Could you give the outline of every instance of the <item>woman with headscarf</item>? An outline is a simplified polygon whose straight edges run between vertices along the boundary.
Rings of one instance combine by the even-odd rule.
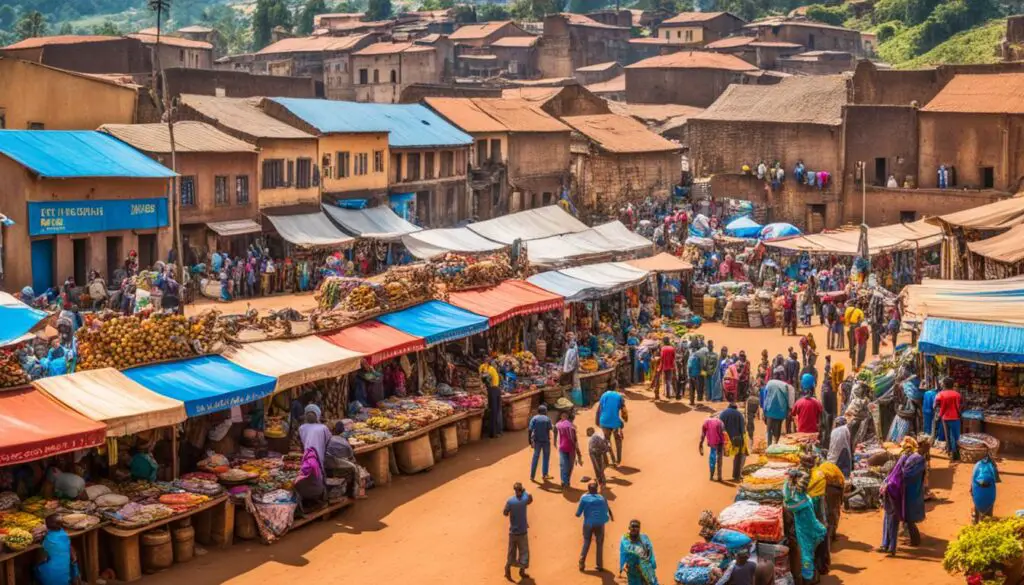
[[[853,460],[853,447],[850,429],[846,425],[846,418],[841,416],[835,419],[835,427],[831,432],[829,440],[828,455],[827,460],[838,467],[845,478],[849,478],[852,470]]]
[[[620,575],[625,571],[628,585],[658,585],[656,573],[656,562],[652,544],[648,536],[640,532],[640,521],[635,519],[630,522],[628,531],[622,538],[620,544]]]
[[[845,378],[845,368],[844,364],[838,362],[831,365],[830,378],[832,387],[836,392],[840,392]],[[841,411],[846,405],[845,398],[844,396],[844,402],[839,406]]]
[[[724,362],[725,366],[722,376],[722,388],[725,401],[730,403],[734,403],[738,400],[740,368],[738,359],[734,356],[729,358]]]
[[[726,370],[730,364],[727,347],[722,347],[719,356],[717,364],[712,373],[707,390],[707,396],[709,401],[717,402],[722,400],[723,396],[723,380]]]
[[[303,454],[298,475],[293,483],[293,487],[298,497],[299,508],[304,512],[322,506],[326,501],[326,485],[324,479],[324,469],[323,462],[316,449],[311,446],[304,448]]]
[[[923,479],[925,460],[918,452],[918,444],[912,437],[905,437],[901,445],[902,453],[883,483],[880,493],[882,497],[884,510],[882,543],[878,552],[886,552],[891,556],[895,556],[900,522],[905,522],[912,546],[917,546],[920,542],[920,533],[915,523],[924,519],[924,500]]]
[[[811,478],[810,474],[803,468],[790,470],[789,475],[783,487],[783,498],[785,508],[793,515],[794,529],[799,547],[800,555],[801,575],[806,581],[815,578],[815,552],[818,546],[825,538],[827,531],[826,527],[818,520],[814,504],[807,492]]]
[[[874,424],[870,414],[868,394],[868,387],[864,384],[859,382],[854,385],[853,396],[844,414],[849,423],[853,446],[865,442],[874,435]]]

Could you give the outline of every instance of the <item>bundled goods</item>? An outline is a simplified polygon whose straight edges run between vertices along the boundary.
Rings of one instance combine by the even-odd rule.
[[[725,528],[721,528],[714,533],[710,542],[724,546],[730,554],[735,554],[735,552],[749,548],[752,541],[751,537],[742,532]]]
[[[30,379],[28,375],[22,367],[17,354],[13,349],[0,349],[0,388],[6,388],[24,385],[29,383]]]
[[[216,496],[224,491],[223,487],[216,481],[216,475],[213,480],[196,477],[184,477],[174,482],[175,487],[195,494],[199,494],[207,496]]]
[[[722,570],[716,567],[705,567],[687,566],[683,565],[681,561],[674,576],[676,583],[683,585],[701,585],[717,583],[722,576]]]
[[[748,501],[739,501],[730,505],[719,514],[718,520],[723,529],[729,529],[744,533],[753,539],[765,541],[778,542],[783,538],[783,516],[781,507]]]
[[[481,257],[449,252],[431,261],[436,275],[445,285],[448,290],[455,291],[473,288],[499,285],[503,281],[514,277],[514,273],[510,264],[507,253],[497,253]]]
[[[1020,396],[1024,391],[1024,383],[1021,378],[1018,370],[1004,367],[1001,366],[998,370],[996,381],[996,393],[999,397],[1010,398]]]
[[[106,516],[113,524],[126,528],[134,528],[144,526],[164,519],[173,515],[174,511],[170,507],[163,504],[141,504],[134,502],[129,502],[115,512],[107,512]]]
[[[392,310],[405,304],[425,301],[434,298],[444,299],[436,284],[433,271],[428,265],[418,265],[394,266],[384,273],[384,289],[396,295],[400,289],[402,296],[387,299]],[[388,285],[401,284],[401,289],[394,286],[388,289]]]
[[[314,296],[317,300],[319,309],[324,311],[328,311],[337,307],[339,303],[348,298],[353,291],[358,288],[367,284],[367,281],[357,278],[331,276],[324,279]]]
[[[210,498],[204,495],[200,495],[186,492],[172,493],[162,495],[158,499],[159,503],[169,507],[173,512],[178,513],[186,512],[207,502]]]
[[[387,306],[387,298],[383,287],[369,282],[365,282],[353,288],[349,293],[337,306],[340,310],[352,313],[366,313],[384,310]]]
[[[201,471],[216,475],[226,472],[230,468],[229,461],[225,456],[218,454],[214,454],[209,457],[200,461],[197,465],[197,468]]]
[[[0,528],[0,538],[5,546],[13,552],[18,552],[24,550],[33,544],[33,537],[31,533],[21,528],[13,527],[15,528]]]
[[[460,394],[448,399],[456,409],[463,410],[474,410],[481,409],[486,407],[486,397],[478,394]]]
[[[767,447],[765,453],[770,461],[778,461],[795,463],[799,463],[800,459],[800,455],[802,452],[802,448],[796,445],[788,445],[777,443]]]
[[[224,330],[218,323],[217,312],[209,311],[198,317],[187,318],[181,315],[155,314],[148,316],[139,315],[98,318],[88,326],[80,328],[76,334],[79,345],[78,369],[87,370],[108,367],[123,369],[154,362],[184,358],[198,354],[215,353],[223,346]]]
[[[722,576],[722,567],[726,562],[729,551],[726,547],[719,544],[699,542],[693,545],[690,550],[690,554],[680,560],[674,576],[676,583],[688,585],[700,585],[716,583]]]
[[[124,483],[118,485],[116,491],[122,495],[136,501],[148,498],[157,497],[163,493],[163,489],[155,484],[145,480],[135,480]]]
[[[40,518],[44,518],[56,512],[60,505],[59,501],[54,499],[45,499],[40,496],[33,496],[23,501],[21,508],[23,512],[34,515]]]
[[[60,506],[57,511],[57,513],[62,514],[73,513],[77,512],[82,513],[91,513],[96,510],[96,506],[93,502],[86,500],[61,500]]]
[[[30,532],[43,524],[43,518],[32,513],[19,511],[0,514],[0,529],[21,529]]]
[[[0,492],[0,513],[17,508],[21,502],[16,492],[6,491],[4,492]]]
[[[86,530],[100,523],[100,518],[93,515],[82,513],[66,514],[60,517],[61,523],[66,530],[77,531]]]
[[[780,442],[784,445],[809,446],[813,447],[818,445],[818,433],[800,433],[794,432],[780,437]]]

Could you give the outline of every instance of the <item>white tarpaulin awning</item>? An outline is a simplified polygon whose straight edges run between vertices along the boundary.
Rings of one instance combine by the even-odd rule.
[[[317,247],[348,246],[354,243],[355,239],[338,229],[323,212],[305,214],[277,216],[267,215],[268,218],[282,238],[295,245],[302,247]]]
[[[430,259],[448,252],[469,253],[482,253],[491,252],[502,249],[505,245],[485,238],[465,228],[444,228],[440,229],[423,230],[402,236],[402,242],[412,255],[420,259]]]
[[[243,344],[240,348],[230,350],[224,354],[227,359],[244,368],[278,379],[276,391],[283,390],[327,378],[334,378],[354,371],[359,368],[363,354],[349,350],[324,340],[317,336],[308,336],[299,338],[286,340],[274,340]]]
[[[925,248],[941,243],[942,237],[941,228],[923,220],[911,223],[868,228],[868,241],[870,256],[898,251]],[[803,235],[763,242],[767,247],[810,253],[855,256],[859,255],[860,230],[854,229],[834,232]]]
[[[570,233],[586,231],[588,227],[557,205],[549,206],[519,212],[468,225],[468,229],[488,239],[508,245],[512,244],[517,239],[527,241]]]
[[[562,296],[568,301],[583,301],[601,296],[606,293],[600,288],[591,283],[567,276],[558,271],[548,271],[531,276],[526,280],[531,284],[549,292]]]
[[[649,252],[653,250],[653,242],[629,230],[620,222],[616,220],[584,231],[530,241],[527,244],[528,256],[531,264],[543,266],[553,266],[596,255],[637,252],[645,249]]]
[[[532,284],[550,292],[561,295],[570,301],[586,300],[621,291],[641,283],[651,273],[620,262],[607,262],[540,273],[527,279]]]
[[[354,236],[382,240],[395,241],[400,240],[403,235],[421,230],[418,227],[395,214],[390,207],[384,206],[361,209],[348,209],[335,206],[323,205],[325,212],[347,232]]]
[[[241,220],[234,220],[218,222],[208,222],[207,225],[211,230],[215,232],[220,236],[224,237],[254,233],[258,233],[262,231],[261,225],[251,219],[243,219]]]

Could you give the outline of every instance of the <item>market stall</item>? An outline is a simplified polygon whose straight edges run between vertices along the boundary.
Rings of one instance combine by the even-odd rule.
[[[985,239],[966,243],[969,251],[968,278],[990,280],[1022,275],[1024,269],[1024,224],[1020,224],[998,235]]]
[[[420,228],[400,217],[388,206],[365,208],[349,208],[326,204],[321,207],[344,231],[358,238],[352,253],[355,268],[362,274],[374,274],[391,265],[398,263],[403,255],[401,244],[402,236],[419,231]]]
[[[246,344],[228,351],[223,355],[226,359],[244,368],[277,379],[275,391],[285,390],[293,387],[323,379],[340,377],[357,369],[364,354],[349,350],[314,335],[300,338],[287,340],[275,340]]]
[[[44,325],[44,321],[50,316],[46,312],[30,307],[8,293],[0,291],[0,347],[6,346],[24,341],[30,336],[31,332]]]
[[[343,329],[335,333],[321,336],[322,339],[341,347],[364,355],[363,359],[371,365],[409,353],[413,353],[426,348],[426,343],[424,339],[404,332],[375,320]]]
[[[568,213],[558,205],[547,206],[523,211],[501,216],[489,220],[468,224],[467,229],[489,240],[511,246],[516,240],[528,241],[566,234],[587,231],[589,227]]]
[[[202,415],[249,403],[272,394],[277,385],[277,379],[251,371],[220,356],[206,356],[186,360],[142,366],[124,371],[125,375],[147,389],[163,396],[183,402],[189,417]]]
[[[449,253],[476,254],[490,253],[506,248],[505,244],[490,240],[466,228],[443,228],[426,230],[407,234],[402,236],[402,242],[410,253],[417,258],[427,260]]]
[[[484,317],[441,301],[434,300],[394,313],[389,313],[378,318],[379,321],[411,336],[422,338],[428,348],[437,344],[467,337],[488,330],[488,319]]]
[[[533,285],[523,280],[507,280],[496,286],[449,293],[448,303],[487,318],[491,328],[513,317],[560,309],[564,306],[564,298]]]
[[[608,259],[641,255],[649,255],[653,250],[653,242],[631,231],[617,220],[582,231],[533,240],[526,243],[531,264],[540,267],[552,267],[591,262],[601,258]]]

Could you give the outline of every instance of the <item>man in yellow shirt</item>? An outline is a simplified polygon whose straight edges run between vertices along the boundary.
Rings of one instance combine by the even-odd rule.
[[[847,333],[851,363],[856,363],[856,344],[854,334],[855,330],[863,321],[865,317],[864,313],[861,309],[857,307],[855,300],[849,300],[844,315],[844,321],[847,327]]]
[[[490,438],[495,438],[499,436],[503,433],[503,419],[500,382],[500,376],[493,364],[493,360],[488,361],[486,360],[481,363],[478,370],[481,380],[485,387],[488,398],[488,407],[487,405]]]

